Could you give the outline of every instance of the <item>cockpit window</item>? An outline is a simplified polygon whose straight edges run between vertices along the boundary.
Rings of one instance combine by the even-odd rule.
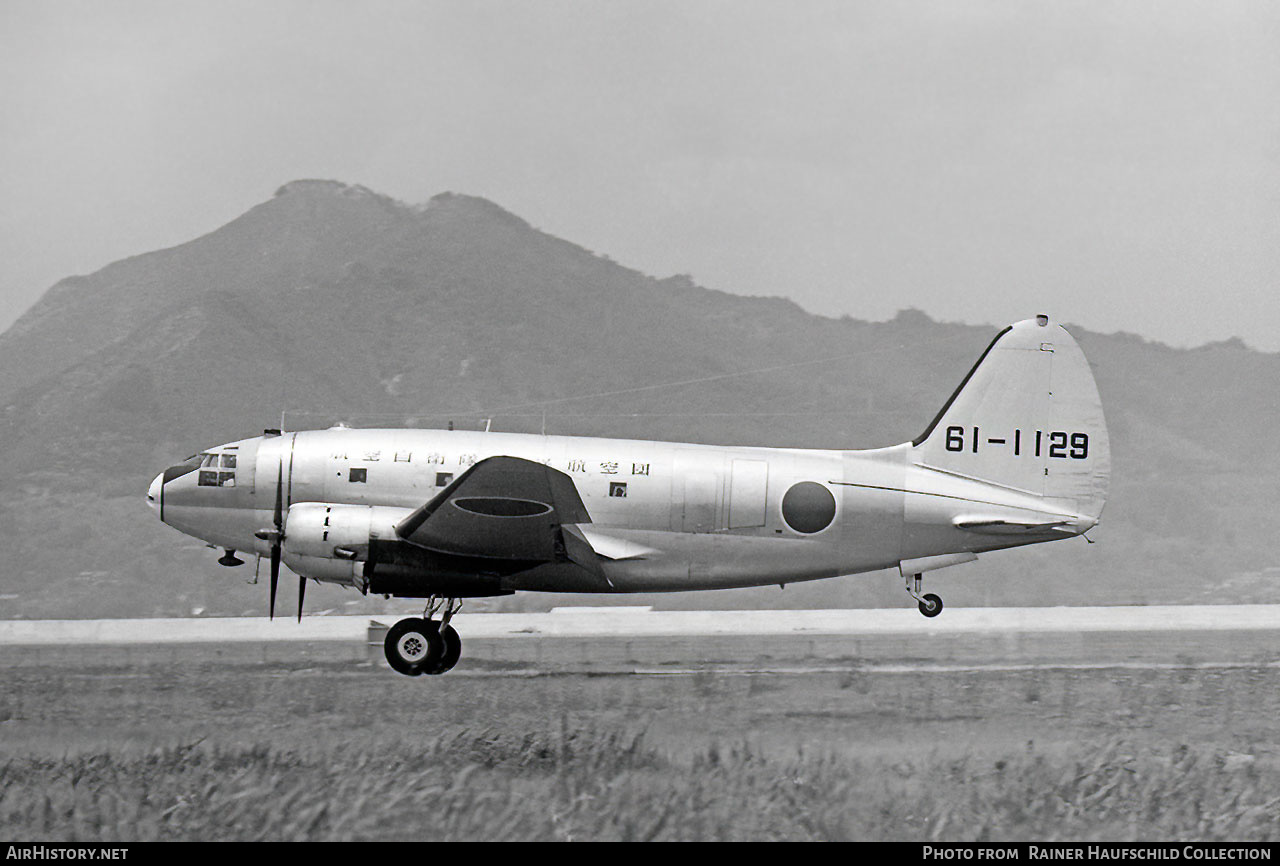
[[[208,486],[235,487],[235,472],[238,455],[226,453],[206,453],[201,455],[200,470],[198,476],[198,486]]]

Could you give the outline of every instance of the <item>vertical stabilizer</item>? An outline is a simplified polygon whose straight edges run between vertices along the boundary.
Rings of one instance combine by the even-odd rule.
[[[1056,506],[1096,519],[1105,504],[1110,472],[1109,442],[1099,394],[1090,367],[1077,343],[1062,326],[1051,322],[1045,315],[1010,325],[996,337],[925,432],[912,443],[914,463],[1053,500]]]

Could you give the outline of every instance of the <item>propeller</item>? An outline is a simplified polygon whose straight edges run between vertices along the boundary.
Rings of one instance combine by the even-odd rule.
[[[260,539],[271,541],[270,556],[270,574],[269,617],[274,620],[274,609],[277,592],[282,550],[281,548],[284,537],[283,522],[283,460],[279,463],[275,502],[273,514],[273,528],[269,530],[260,530],[254,534]]]
[[[274,609],[277,595],[283,542],[285,538],[283,504],[283,460],[281,459],[278,469],[275,503],[273,513],[273,528],[269,530],[261,530],[254,534],[261,539],[270,541],[270,563],[269,618],[274,620]],[[305,593],[306,578],[299,575],[298,606],[297,618],[300,623],[302,615]]]
[[[271,555],[270,588],[269,618],[273,620],[281,559],[283,534],[283,462],[281,459],[278,469],[278,474],[276,494],[273,516],[273,526],[275,531],[272,538]]]

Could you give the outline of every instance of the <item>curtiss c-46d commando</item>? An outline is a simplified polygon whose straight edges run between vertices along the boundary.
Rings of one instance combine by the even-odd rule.
[[[155,477],[147,497],[163,523],[224,549],[223,564],[239,564],[235,550],[269,558],[272,614],[281,562],[299,576],[299,618],[306,579],[346,584],[366,593],[426,599],[424,616],[400,620],[386,634],[385,655],[393,669],[408,675],[444,673],[457,663],[462,644],[450,621],[463,598],[532,591],[607,593],[701,590],[788,583],[896,568],[925,617],[941,613],[942,599],[920,591],[923,573],[976,559],[980,553],[1082,535],[1098,523],[1109,481],[1109,442],[1096,384],[1080,347],[1064,328],[1039,315],[1001,330],[924,433],[909,443],[869,451],[710,446],[649,441],[443,430],[341,428],[298,432],[276,431],[215,447]]]

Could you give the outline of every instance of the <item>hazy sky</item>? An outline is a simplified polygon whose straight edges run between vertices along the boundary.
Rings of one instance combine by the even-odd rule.
[[[702,285],[740,293],[788,296],[816,313],[880,319],[912,306],[944,319],[1000,325],[1041,311],[1103,331],[1126,330],[1182,346],[1239,335],[1258,348],[1280,351],[1280,2],[997,0],[789,2],[541,2],[180,2],[0,0],[0,328],[6,327],[59,278],[211,232],[297,177],[335,178],[414,202],[448,189],[488,197],[537,226],[658,277],[687,272]]]

